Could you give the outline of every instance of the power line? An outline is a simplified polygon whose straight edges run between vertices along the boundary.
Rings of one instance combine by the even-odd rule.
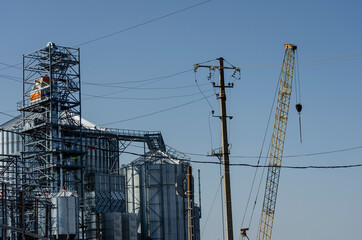
[[[124,89],[120,90],[110,93],[99,95],[93,95],[93,97],[100,97],[112,95],[119,93],[121,93],[129,90],[140,89],[149,89],[147,90],[154,89],[152,90],[157,89],[176,89],[185,88],[194,87],[194,85],[184,86],[177,87],[173,88],[140,88],[142,87],[161,80],[165,78],[163,77],[158,77],[153,79],[151,80],[153,81],[149,81],[143,84],[136,85],[135,87],[128,87]],[[184,72],[175,73],[178,74],[180,74],[185,72],[187,71],[182,71]],[[86,100],[92,98],[90,97],[85,99],[83,100]],[[173,74],[171,75],[174,76],[175,74]],[[188,71],[190,70],[186,70]]]
[[[177,89],[192,88],[196,86],[194,85],[188,85],[176,87],[160,88],[143,88],[141,87],[149,84],[153,82],[151,82],[147,82],[149,83],[142,84],[135,87],[122,87],[123,89],[121,90],[105,94],[99,95],[95,95],[85,94],[83,95],[88,95],[89,97],[83,100],[87,100],[93,98],[109,98],[109,95],[113,95],[119,93],[125,92],[129,90],[166,90]],[[153,80],[156,81],[160,81],[158,80]],[[202,84],[205,85],[209,85],[207,84]]]
[[[8,67],[1,68],[0,71],[3,70],[10,68],[15,68],[21,70],[19,69],[23,69],[19,67],[16,67],[22,64],[22,61],[21,63],[13,64],[15,65],[10,65],[5,63],[1,63],[1,64],[6,66]]]
[[[299,63],[302,64],[308,64],[312,63],[317,64],[321,64],[321,62],[330,60],[335,59],[340,59],[344,58],[356,56],[361,56],[362,54],[362,52],[354,52],[352,53],[344,54],[340,55],[325,57],[317,58],[313,59],[309,59],[299,60]],[[259,64],[247,65],[243,65],[239,67],[242,69],[257,69],[271,67],[279,67],[280,65],[280,63],[265,63],[263,64]]]
[[[144,90],[167,90],[178,89],[189,88],[193,88],[196,86],[194,85],[184,85],[184,86],[166,87],[152,87],[148,88],[138,87],[134,87],[116,86],[102,86],[105,87],[117,88],[129,90],[130,89],[135,90],[133,89]],[[200,84],[200,86],[209,85],[207,84]]]
[[[333,59],[344,58],[349,57],[358,56],[362,55],[362,52],[355,52],[346,54],[331,56],[327,57],[323,57],[314,59],[309,59],[301,60],[298,62],[303,63],[308,63],[313,62],[324,61]]]
[[[257,165],[259,165],[261,160],[268,131],[271,121],[275,104],[276,99],[278,94],[279,81],[278,80],[276,87],[268,119],[266,126],[262,143],[258,158]],[[254,174],[252,182],[250,189],[248,198],[246,206],[244,212],[240,228],[243,228],[245,219],[249,208],[249,205],[253,191],[254,191],[254,186],[259,168],[255,168]],[[248,228],[250,228],[251,219],[252,219],[254,212],[258,196],[260,191],[261,183],[262,180],[265,173],[265,168],[263,168],[261,178],[258,187],[256,197],[250,218]],[[269,142],[268,152],[267,150],[267,155],[269,155],[270,144]],[[265,160],[264,164],[266,165],[266,162],[267,158],[265,158]]]
[[[362,52],[355,52],[351,53],[339,55],[312,59],[299,60],[299,63],[303,64],[316,62],[315,64],[321,64],[317,62],[319,62],[335,59],[337,59],[356,56],[361,56]],[[169,77],[178,75],[192,70],[190,69],[191,70],[186,70],[181,72],[166,76],[157,77],[150,79],[134,81],[117,82],[111,83],[100,84],[88,82],[85,82],[87,81],[81,82],[89,85],[103,86],[108,85],[115,85],[128,83],[139,82],[145,82],[157,79],[161,79]],[[265,63],[265,64],[243,65],[241,65],[240,69],[257,69],[271,67],[279,67],[281,63]],[[2,78],[5,78],[11,80],[16,81],[15,79],[22,79],[17,77],[8,75],[1,75]],[[9,67],[1,68],[0,71],[3,70],[10,68],[10,67],[14,67],[18,69],[23,69],[21,68],[15,67],[22,64],[23,63],[17,63],[19,64],[12,65],[6,64]],[[210,60],[198,64],[201,64],[213,61],[215,60]],[[16,82],[22,82],[21,80]],[[5,65],[5,63],[1,64]],[[13,79],[9,79],[9,78],[13,78]]]
[[[7,75],[0,75],[0,78],[2,78],[10,80],[16,82],[21,82],[22,84],[22,82],[21,78],[13,76]]]
[[[304,166],[278,166],[278,168],[293,169],[334,169],[351,168],[362,167],[362,164],[351,164],[347,165],[341,165],[319,166],[314,165]],[[198,164],[202,164],[219,165],[223,164],[223,163],[219,161],[215,162],[211,161],[206,161],[188,160],[188,159],[166,156],[157,156],[158,158],[165,159],[171,159],[188,162]],[[143,154],[132,152],[117,150],[112,150],[101,148],[94,147],[93,149],[101,150],[109,152],[115,152],[133,155],[140,157],[147,157],[148,155],[143,153]],[[231,163],[228,165],[233,166],[245,167],[260,168],[267,168],[271,166],[267,165],[260,165],[241,163]],[[47,141],[56,142],[62,142],[62,140],[50,139],[46,139],[45,137],[41,137],[37,136],[38,139],[47,140]],[[4,131],[13,133],[21,135],[25,135],[14,131],[8,130],[1,128],[0,127],[0,131]],[[81,146],[81,144],[75,143],[72,144],[76,145]]]
[[[330,169],[349,168],[362,167],[362,164],[352,164],[350,165],[342,165],[322,166],[316,166],[312,165],[308,166],[280,166],[277,168],[296,169]],[[233,166],[245,167],[260,168],[267,168],[271,166],[267,165],[258,165],[239,163],[231,163],[228,165]],[[187,160],[190,162],[195,163],[206,164],[210,164],[219,165],[224,163],[217,162],[205,161],[201,161]]]
[[[106,35],[87,41],[74,46],[74,47],[78,47],[84,45],[101,40],[118,34],[131,30],[135,28],[140,27],[153,22],[169,17],[188,10],[199,6],[207,3],[211,1],[212,0],[208,0],[203,2],[202,2],[176,11],[150,20],[135,25]]]
[[[138,116],[130,118],[117,121],[107,123],[99,125],[101,126],[105,126],[128,121],[137,119],[153,115],[164,112],[178,108],[194,103],[199,101],[204,100],[204,96],[203,98],[197,99],[193,101],[178,105],[177,105],[173,107],[168,108],[154,112]],[[206,98],[213,96],[214,95],[210,95]]]
[[[7,66],[7,68],[14,68],[22,70],[22,68],[20,67],[16,67],[20,64],[12,65],[11,65],[1,62],[0,63],[2,65]]]
[[[220,189],[221,185],[221,180],[220,183],[216,191],[212,204],[207,215],[207,217],[202,230],[201,234],[201,238],[202,238],[204,231],[206,227],[211,213],[215,203],[217,195]]]
[[[362,167],[362,164],[352,164],[348,165],[340,165],[320,166],[313,165],[305,166],[278,166],[278,168],[293,169],[334,169],[351,168]],[[178,158],[166,156],[157,156],[158,158],[165,159],[171,159],[188,162],[198,164],[199,164],[222,165],[223,163],[219,161],[218,162],[208,161],[187,160],[187,159]],[[231,163],[228,165],[233,166],[243,167],[260,168],[267,168],[271,166],[267,165],[258,165],[242,163]],[[141,154],[132,152],[122,151],[109,151],[112,152],[119,152],[123,153],[137,156],[142,157],[146,157],[149,155],[145,154]],[[105,150],[107,149],[102,149]]]
[[[0,114],[2,114],[6,116],[8,116],[14,118],[15,118],[15,116],[8,114],[4,112],[0,112]]]
[[[308,156],[323,155],[336,153],[350,151],[360,149],[362,148],[362,146],[356,146],[358,147],[353,147],[342,149],[326,151],[322,152],[310,153],[295,155],[283,156],[283,158],[290,157],[303,157]],[[197,156],[208,157],[214,157],[214,155],[209,155],[198,153],[183,152],[184,154]],[[231,156],[229,157],[238,158],[258,158],[258,156],[253,156],[255,157],[249,156]],[[5,131],[13,133],[22,135],[21,133],[14,131],[1,128],[0,127],[0,131]],[[142,147],[135,145],[129,145],[133,147],[144,148]],[[8,115],[14,117],[14,116],[7,114],[5,115]],[[4,114],[6,114],[1,112],[0,113]],[[201,99],[200,99],[198,100],[203,100]]]
[[[143,82],[147,82],[155,80],[164,79],[165,79],[179,75],[192,71],[192,69],[188,69],[188,70],[181,71],[176,73],[163,76],[155,77],[147,79],[142,80],[130,81],[122,81],[110,83],[93,83],[85,81],[81,82],[84,83],[87,85],[92,85],[104,87],[115,87],[112,85],[117,85],[133,83]]]
[[[145,98],[127,97],[116,97],[100,96],[88,94],[82,94],[85,96],[98,98],[111,99],[129,100],[145,100],[149,101],[156,100],[170,99],[175,98],[181,98],[186,97],[199,95],[200,94],[198,91],[197,93],[181,95],[170,96],[149,98]],[[207,90],[209,91],[204,91],[206,92],[210,92],[213,90]]]
[[[199,91],[203,96],[206,101],[210,107],[213,113],[214,111],[213,107],[210,102],[207,98],[204,93],[201,89],[199,84],[198,83],[196,76],[196,71],[195,73],[195,82],[197,87]],[[211,91],[213,91],[212,89]]]
[[[209,0],[202,2],[170,13],[153,19],[135,25],[109,34],[90,40],[84,42],[76,45],[73,47],[78,47],[107,38],[124,32],[137,28],[162,19],[175,15],[179,13],[184,12],[191,9],[202,5],[212,1],[213,0]],[[1,64],[6,66],[5,68],[1,68],[0,71],[3,70],[10,68],[23,69],[16,66],[18,66],[22,64],[23,63],[19,63],[12,65],[1,62],[0,63]]]
[[[323,155],[334,153],[336,153],[360,149],[362,148],[362,146],[356,146],[358,147],[353,147],[349,148],[334,150],[321,152],[311,153],[302,154],[288,155],[282,157],[284,158],[293,158],[310,156]],[[185,152],[185,154],[197,156],[208,157],[212,157],[212,155],[210,155],[199,153],[191,153]],[[260,157],[258,156],[232,156],[231,154],[230,158],[250,158],[248,159],[254,158],[258,159]],[[268,156],[263,156],[260,158],[268,158]]]

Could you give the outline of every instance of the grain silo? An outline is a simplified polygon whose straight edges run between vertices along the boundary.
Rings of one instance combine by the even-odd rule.
[[[186,168],[189,164],[187,156],[167,146],[165,151],[160,150],[151,152],[122,167],[121,174],[125,176],[126,184],[127,211],[137,215],[138,231],[138,239],[187,240],[187,199],[177,194],[175,185],[179,176],[185,175]],[[194,235],[199,236],[199,231]],[[196,221],[200,220],[197,217]]]

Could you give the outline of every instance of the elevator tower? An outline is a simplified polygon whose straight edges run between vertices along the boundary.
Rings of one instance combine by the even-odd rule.
[[[84,164],[82,160],[83,151],[82,144],[81,109],[80,61],[80,49],[58,46],[50,41],[45,47],[23,56],[23,99],[18,105],[18,110],[22,112],[22,128],[21,132],[24,136],[22,157],[28,168],[28,176],[23,184],[27,191],[31,191],[42,197],[43,193],[55,194],[63,190],[71,191],[82,197],[82,183]]]

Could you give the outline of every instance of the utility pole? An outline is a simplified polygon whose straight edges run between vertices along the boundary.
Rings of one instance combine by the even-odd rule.
[[[233,234],[232,211],[231,197],[230,180],[229,157],[229,148],[227,132],[226,97],[225,90],[223,62],[223,58],[219,58],[219,68],[220,94],[219,96],[221,113],[220,120],[221,118],[222,141],[222,149],[223,165],[224,187],[224,201],[225,207],[226,229],[226,240],[233,240]]]
[[[226,225],[225,223],[226,233],[226,240],[233,240],[233,232],[232,209],[231,193],[230,180],[229,151],[229,147],[227,131],[227,118],[233,119],[231,116],[227,116],[226,111],[226,99],[225,88],[232,88],[234,85],[229,83],[226,87],[225,85],[224,76],[224,69],[235,69],[233,76],[236,72],[240,72],[239,68],[234,66],[230,67],[224,67],[224,59],[220,57],[217,59],[219,64],[218,66],[206,66],[195,64],[194,69],[195,73],[198,67],[206,67],[213,71],[217,67],[219,70],[219,87],[213,82],[214,87],[220,88],[220,91],[218,97],[220,101],[220,111],[221,115],[219,117],[221,121],[222,145],[221,152],[217,153],[213,153],[222,161],[223,168],[224,190],[224,202]],[[222,157],[222,159],[219,158]]]

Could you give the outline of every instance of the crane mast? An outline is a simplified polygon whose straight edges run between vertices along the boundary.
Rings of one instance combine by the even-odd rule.
[[[259,231],[259,240],[270,240],[272,232],[275,211],[277,194],[278,188],[281,165],[286,131],[289,110],[290,98],[292,90],[293,70],[294,69],[295,53],[297,46],[292,44],[284,44],[285,52],[279,84],[278,97],[271,146],[270,150],[266,184]]]

